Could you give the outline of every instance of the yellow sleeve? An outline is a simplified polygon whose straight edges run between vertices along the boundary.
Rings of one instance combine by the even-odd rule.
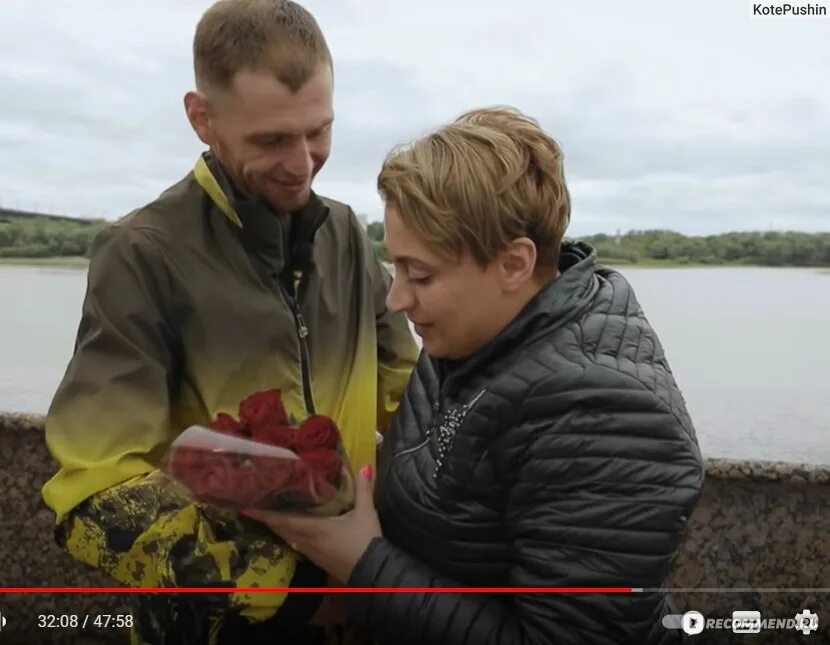
[[[378,354],[378,428],[382,431],[386,430],[406,390],[411,373],[418,359],[420,351],[414,339],[406,317],[403,313],[392,313],[386,309],[386,297],[391,285],[392,277],[375,252],[372,244],[365,232],[360,230],[365,245],[374,296],[376,316]]]

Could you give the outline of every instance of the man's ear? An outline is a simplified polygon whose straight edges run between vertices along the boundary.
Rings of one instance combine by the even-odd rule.
[[[537,254],[535,243],[529,237],[520,237],[510,242],[502,253],[500,262],[503,283],[506,290],[510,292],[515,292],[533,278],[536,266]]]
[[[202,92],[196,91],[188,91],[184,98],[184,104],[187,117],[193,129],[201,141],[210,147],[214,144],[214,140],[211,116],[211,107],[208,99]]]

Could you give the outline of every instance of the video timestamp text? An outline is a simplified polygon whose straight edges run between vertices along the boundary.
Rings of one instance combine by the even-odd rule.
[[[50,629],[112,629],[131,628],[134,620],[132,614],[39,614],[37,624],[39,628]]]

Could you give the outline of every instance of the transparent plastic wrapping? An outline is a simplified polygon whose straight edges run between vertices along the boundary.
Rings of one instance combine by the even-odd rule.
[[[342,447],[338,428],[332,419],[319,415],[310,416],[299,424],[288,418],[283,407],[279,389],[252,394],[239,405],[239,419],[223,413],[207,426],[190,426],[174,441],[163,461],[162,471],[187,488],[197,501],[234,509],[261,509],[321,516],[338,515],[352,508],[354,500],[354,480]]]

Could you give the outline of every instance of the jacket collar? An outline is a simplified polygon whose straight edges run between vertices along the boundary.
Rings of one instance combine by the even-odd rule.
[[[317,231],[328,216],[330,210],[313,190],[306,204],[300,210],[284,215],[278,215],[263,199],[248,197],[237,189],[219,161],[211,151],[202,154],[201,159],[210,175],[218,189],[209,190],[199,175],[197,162],[197,179],[217,206],[236,226],[243,244],[253,252],[267,255],[277,261],[281,269],[288,259],[295,271],[306,271],[313,261],[313,242]],[[291,244],[289,244],[289,227]]]
[[[442,393],[454,389],[456,385],[467,381],[478,372],[484,372],[489,365],[506,355],[561,326],[583,313],[589,307],[598,288],[596,255],[594,249],[584,242],[564,242],[561,249],[559,266],[560,276],[541,289],[500,333],[471,356],[462,360],[431,359],[441,382]]]

